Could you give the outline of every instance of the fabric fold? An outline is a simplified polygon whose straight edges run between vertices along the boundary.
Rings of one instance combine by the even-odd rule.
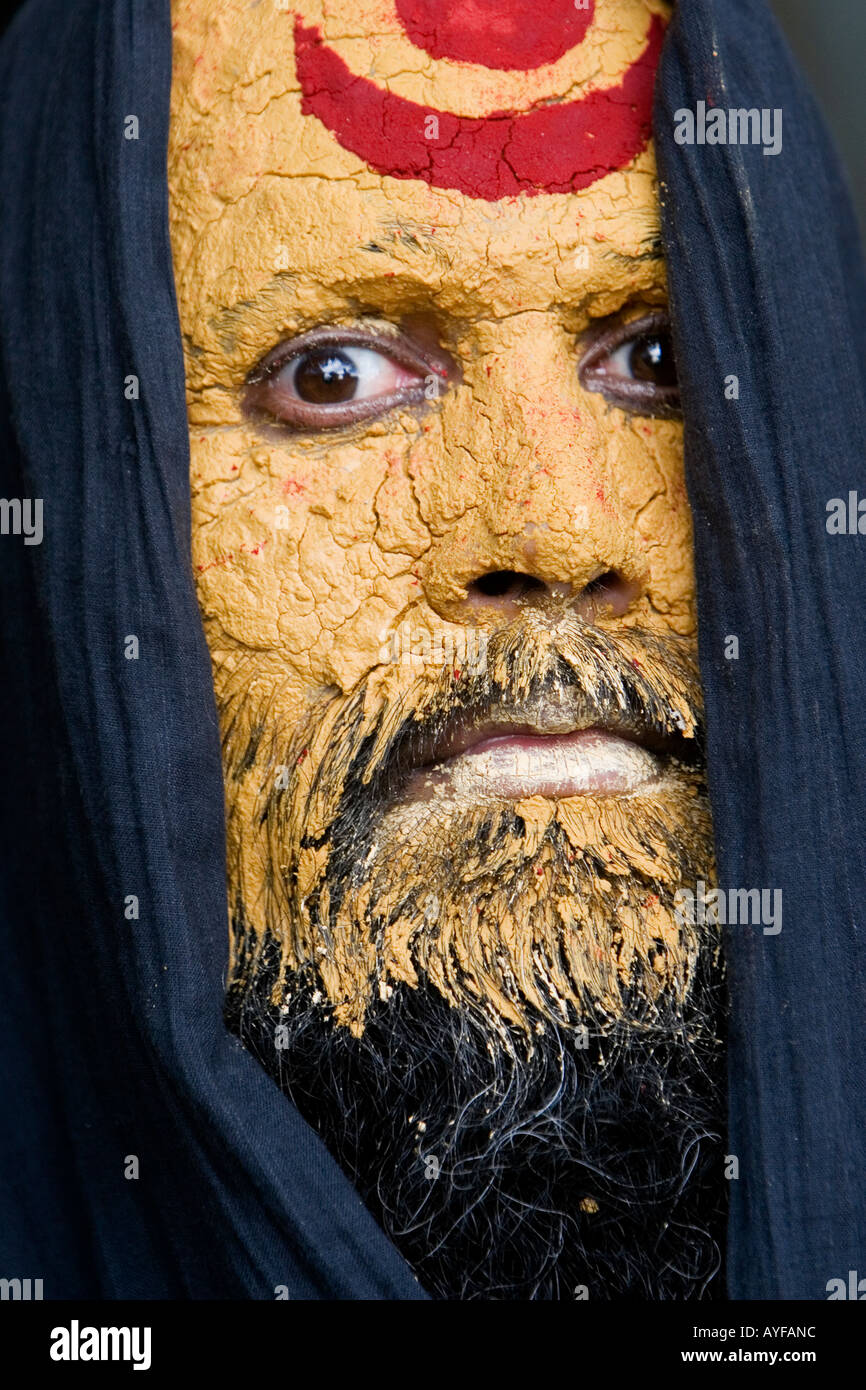
[[[826,1299],[828,1282],[862,1266],[866,1240],[866,1201],[862,1179],[866,1157],[866,856],[866,730],[866,665],[859,636],[866,591],[863,536],[830,533],[828,503],[866,489],[863,266],[848,195],[820,118],[763,0],[683,0],[674,16],[657,80],[655,126],[674,334],[686,426],[686,475],[694,521],[701,670],[707,705],[709,781],[721,887],[782,891],[782,931],[732,925],[725,930],[730,985],[729,1152],[739,1160],[739,1178],[730,1182],[728,1281],[731,1298]],[[761,144],[678,144],[677,115],[701,103],[712,109],[782,112],[782,149],[766,155]]]

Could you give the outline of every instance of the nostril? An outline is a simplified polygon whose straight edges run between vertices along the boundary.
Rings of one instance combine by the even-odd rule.
[[[514,615],[526,605],[550,607],[551,611],[569,608],[585,621],[591,622],[604,618],[615,618],[626,614],[643,591],[641,583],[612,568],[599,574],[577,591],[574,584],[562,582],[547,583],[526,572],[503,569],[484,573],[466,585],[469,605],[501,615]]]
[[[546,587],[542,581],[530,575],[511,570],[501,570],[486,574],[468,584],[468,594],[480,595],[489,598],[500,598],[517,599],[525,596],[532,592],[542,590]]]
[[[616,570],[611,569],[598,576],[583,587],[576,607],[584,618],[590,619],[605,612],[612,616],[622,616],[631,606],[642,590],[640,584],[627,578]]]
[[[591,581],[584,587],[583,592],[584,597],[594,597],[605,596],[612,590],[616,589],[621,582],[620,576],[613,570],[608,570]]]

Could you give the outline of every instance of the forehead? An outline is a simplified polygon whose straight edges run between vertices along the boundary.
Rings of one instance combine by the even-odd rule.
[[[389,310],[389,297],[406,309],[432,291],[446,310],[501,313],[614,289],[624,278],[643,283],[657,279],[657,215],[652,154],[634,102],[620,100],[629,72],[639,72],[667,8],[661,0],[591,0],[586,7],[545,0],[532,24],[526,0],[293,0],[264,0],[239,7],[235,0],[173,0],[175,63],[169,164],[175,257],[179,280],[190,274],[214,307],[257,295],[275,277],[291,276],[296,302],[316,293],[363,300],[367,283],[375,288],[376,306]],[[557,149],[576,149],[579,136],[583,153],[550,173]],[[628,106],[631,128],[610,139],[610,121]],[[555,133],[564,112],[573,134]]]

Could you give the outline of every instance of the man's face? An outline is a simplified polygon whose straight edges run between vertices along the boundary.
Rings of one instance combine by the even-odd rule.
[[[373,1206],[396,1214],[388,1229],[438,1292],[550,1291],[585,1273],[610,1291],[631,1289],[625,1260],[606,1256],[637,1169],[620,1152],[643,1118],[648,1147],[671,1148],[644,1230],[667,1229],[681,1200],[683,1139],[706,1131],[707,1059],[716,1031],[705,996],[715,948],[673,910],[676,889],[712,875],[711,829],[700,767],[691,544],[647,109],[663,0],[605,0],[526,15],[523,0],[435,6],[427,0],[300,0],[292,6],[175,0],[175,70],[169,166],[173,248],[188,375],[195,576],[212,657],[225,746],[235,1023],[333,1146]],[[461,1213],[455,1164],[496,1199],[504,1245],[460,1286],[469,1240],[424,1263]],[[543,1188],[510,1192],[508,1171],[539,1164],[523,1151],[552,1085],[559,1090]],[[559,1259],[515,1260],[529,1239],[517,1209],[551,1204],[558,1213]],[[609,1114],[602,1178],[591,1176],[600,1136],[576,1138],[592,1113]],[[695,1246],[683,1284],[707,1279],[707,1252]],[[412,1243],[420,1209],[429,1212],[423,1249]],[[648,1106],[668,1115],[652,1140]],[[672,1126],[671,1095],[684,1113]]]

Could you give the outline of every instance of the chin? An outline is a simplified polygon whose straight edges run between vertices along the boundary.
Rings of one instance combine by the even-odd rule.
[[[233,967],[227,1005],[229,1024],[324,1140],[430,1293],[454,1299],[699,1298],[721,1290],[723,967],[718,929],[684,920],[675,909],[678,890],[714,878],[712,828],[700,754],[700,708],[691,647],[636,631],[613,638],[575,622],[527,630],[526,619],[491,639],[486,670],[458,683],[447,672],[428,682],[399,672],[335,700],[299,736],[307,753],[301,763],[281,740],[273,706],[248,714],[258,738],[245,742],[239,710],[223,712],[235,732],[227,750],[230,788],[252,778],[260,799],[230,798],[228,813],[253,872],[235,877]],[[301,766],[287,786],[273,789],[273,765]]]
[[[454,1300],[694,1299],[723,1297],[723,1035],[719,960],[711,951],[698,955],[686,1001],[669,994],[649,1007],[635,996],[627,1018],[587,1012],[582,1021],[551,1022],[547,1014],[524,1002],[525,1028],[501,1022],[499,1007],[454,1007],[428,978],[393,986],[369,1006],[361,1036],[336,1023],[314,972],[308,970],[281,987],[282,1005],[269,1003],[279,972],[278,954],[265,951],[255,992],[233,990],[228,997],[228,1022],[320,1135],[429,1294]]]

